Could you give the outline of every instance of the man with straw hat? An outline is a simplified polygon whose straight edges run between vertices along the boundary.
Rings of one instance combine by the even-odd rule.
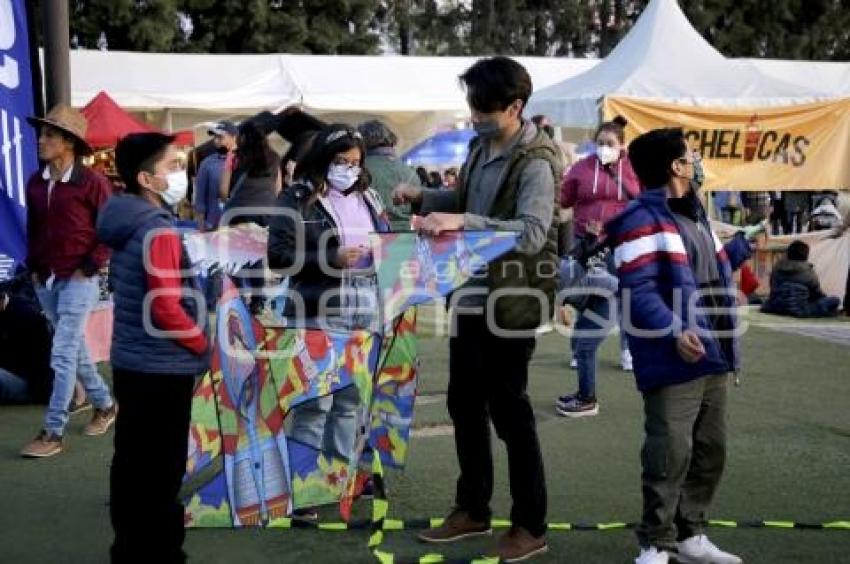
[[[43,170],[34,174],[27,183],[28,237],[28,266],[38,298],[46,315],[55,329],[51,354],[51,364],[55,377],[43,428],[35,439],[21,450],[21,455],[30,458],[50,457],[62,451],[64,434],[76,380],[80,381],[94,407],[93,419],[84,428],[83,433],[92,436],[104,434],[114,422],[118,410],[109,390],[90,359],[84,339],[84,330],[88,316],[99,295],[97,273],[109,257],[109,249],[96,240],[95,226],[99,210],[111,194],[111,186],[105,177],[83,165],[79,158],[93,151],[85,140],[87,121],[81,113],[67,105],[57,105],[43,118],[28,118],[29,123],[39,129],[38,146],[39,159],[47,164]]]

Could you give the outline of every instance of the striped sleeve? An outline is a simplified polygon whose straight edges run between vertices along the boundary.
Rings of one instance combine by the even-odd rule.
[[[744,262],[752,256],[753,248],[749,241],[741,234],[737,234],[724,245],[722,243],[716,234],[712,232],[716,249],[718,254],[718,259],[722,262],[728,262],[732,271],[738,270]]]
[[[643,226],[628,231],[615,238],[616,242],[614,255],[615,265],[619,273],[627,273],[638,269],[648,264],[659,261],[667,261],[682,264],[688,264],[688,259],[684,244],[675,225],[662,223]]]
[[[682,318],[673,311],[664,300],[659,285],[660,265],[665,262],[687,264],[688,260],[684,245],[675,225],[663,223],[649,223],[614,234],[615,245],[614,254],[626,316],[629,322],[628,327],[643,330],[658,331],[660,336],[674,336],[684,327]]]

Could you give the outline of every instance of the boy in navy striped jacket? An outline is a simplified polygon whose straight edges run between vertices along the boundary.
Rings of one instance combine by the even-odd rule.
[[[721,476],[725,460],[725,414],[729,374],[739,368],[736,310],[736,292],[732,274],[751,253],[750,245],[740,234],[723,246],[711,229],[697,194],[702,177],[700,158],[688,150],[682,129],[657,129],[640,136],[629,146],[629,157],[641,182],[648,189],[604,227],[612,243],[623,299],[624,326],[628,333],[637,385],[643,396],[646,434],[642,452],[643,516],[637,532],[641,548],[636,564],[666,564],[672,552],[680,563],[739,564],[741,559],[718,548],[706,538],[707,511]]]

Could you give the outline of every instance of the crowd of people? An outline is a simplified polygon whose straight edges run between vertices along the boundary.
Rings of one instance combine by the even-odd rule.
[[[488,266],[453,296],[447,403],[453,425],[459,471],[453,508],[442,523],[418,535],[425,543],[447,543],[491,532],[494,467],[489,424],[507,448],[512,526],[499,539],[492,553],[508,563],[546,552],[547,483],[534,414],[527,390],[537,331],[565,300],[579,310],[570,351],[578,376],[577,392],[556,398],[556,412],[569,418],[597,415],[596,354],[603,339],[619,325],[622,370],[633,371],[644,409],[638,564],[665,564],[673,554],[679,561],[734,564],[742,559],[715,546],[706,536],[707,514],[725,465],[727,387],[741,360],[736,328],[734,273],[752,253],[752,244],[741,232],[723,246],[712,230],[699,194],[703,176],[700,156],[689,150],[681,128],[652,130],[626,143],[623,119],[602,123],[595,135],[596,151],[567,170],[546,119],[525,120],[522,113],[533,89],[527,70],[510,58],[481,59],[461,75],[476,134],[462,168],[430,173],[405,166],[396,156],[397,137],[384,123],[319,124],[299,134],[283,158],[270,149],[262,123],[220,121],[209,130],[215,150],[199,164],[192,200],[199,231],[209,231],[248,222],[269,228],[266,267],[290,280],[284,315],[346,329],[380,330],[369,233],[414,228],[427,237],[458,230],[498,230],[518,232],[517,247]],[[65,428],[72,413],[93,409],[83,434],[99,437],[116,425],[110,479],[110,513],[115,536],[111,551],[112,562],[130,562],[144,555],[170,562],[183,561],[183,508],[177,497],[185,467],[193,383],[209,368],[211,343],[206,313],[188,295],[205,292],[190,265],[170,209],[188,196],[189,178],[173,137],[158,133],[130,134],[115,149],[116,166],[126,188],[115,196],[104,178],[83,165],[86,119],[70,107],[59,106],[31,123],[39,129],[39,156],[47,165],[28,182],[28,270],[0,295],[0,339],[20,355],[4,355],[0,370],[0,402],[42,401],[48,404],[42,428],[20,454],[34,459],[55,456],[66,446]],[[291,432],[300,442],[345,458],[351,454],[358,424],[359,397],[355,387],[305,405],[294,412]],[[767,310],[810,316],[837,311],[837,299],[824,296],[808,261],[808,247],[796,242],[774,272]],[[110,390],[89,358],[84,338],[85,322],[97,298],[97,272],[108,263],[115,306],[111,360],[114,390]],[[264,280],[255,263],[236,275],[255,314],[263,310]],[[571,210],[575,236],[567,249],[560,233],[562,210]],[[790,212],[792,230],[803,221]],[[298,516],[316,519],[311,508]],[[565,288],[584,290],[565,297]]]
[[[782,191],[758,192],[716,191],[712,196],[715,209],[715,217],[726,223],[739,226],[756,224],[765,221],[769,222],[771,235],[789,235],[829,229],[839,226],[842,222],[842,218],[838,210],[837,191],[822,191],[818,192],[786,190]]]

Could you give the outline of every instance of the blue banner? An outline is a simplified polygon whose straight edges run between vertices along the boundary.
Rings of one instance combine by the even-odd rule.
[[[26,8],[24,0],[0,0],[0,281],[13,273],[15,266],[26,258],[26,209],[25,188],[28,177],[38,168],[35,131],[24,119],[34,114],[34,104]]]

